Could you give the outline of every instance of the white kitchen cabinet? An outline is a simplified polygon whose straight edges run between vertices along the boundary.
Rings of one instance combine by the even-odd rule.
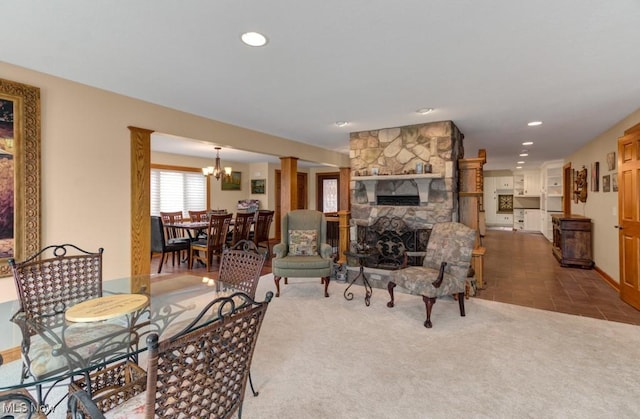
[[[523,186],[523,196],[540,196],[541,186],[541,177],[539,171],[527,171],[522,175],[524,175]]]
[[[509,213],[510,214],[501,213],[497,213],[496,216],[497,220],[496,224],[502,226],[508,226],[512,227],[514,222],[514,219],[513,214]]]
[[[516,208],[513,211],[513,229],[516,231],[520,230],[524,230],[524,209]]]
[[[529,231],[541,231],[541,224],[540,209],[523,209],[524,215],[524,224],[523,229]]]
[[[514,180],[513,176],[500,176],[495,178],[496,180],[495,190],[513,190],[514,188]]]
[[[495,183],[497,178],[493,177],[485,177],[484,179],[483,202],[483,206],[485,214],[485,223],[488,225],[496,224],[497,220],[496,218],[497,214],[497,196],[496,192]]]

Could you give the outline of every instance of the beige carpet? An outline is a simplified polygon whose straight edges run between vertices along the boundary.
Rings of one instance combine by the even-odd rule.
[[[640,357],[640,327],[475,299],[466,300],[467,317],[459,317],[458,303],[450,299],[437,300],[432,317],[433,329],[424,329],[424,305],[421,298],[397,293],[395,309],[386,308],[387,292],[374,288],[371,306],[365,307],[362,287],[354,285],[355,300],[347,301],[343,298],[344,283],[332,282],[329,288],[330,297],[324,299],[319,279],[290,279],[290,285],[281,284],[282,295],[270,304],[261,332],[251,368],[253,380],[261,395],[255,398],[247,391],[242,418],[286,419],[321,418],[341,419],[439,418],[637,418],[640,414],[640,377],[636,365]],[[275,289],[272,276],[262,277],[256,298],[263,299],[266,292]],[[49,418],[65,418],[63,405]]]
[[[421,326],[426,316],[421,297],[398,294],[396,308],[388,309],[386,291],[374,289],[371,307],[365,307],[363,289],[354,285],[355,300],[347,301],[343,298],[344,283],[332,282],[329,288],[330,298],[324,298],[319,280],[291,279],[289,285],[283,286],[281,297],[274,299],[268,310],[253,361],[252,376],[260,394],[256,399],[248,393],[244,405],[244,418],[551,418],[637,418],[640,414],[640,376],[636,367],[640,354],[640,329],[636,326],[556,313],[475,299],[466,300],[467,317],[459,317],[458,303],[450,299],[437,300],[432,316],[433,330]],[[257,295],[259,299],[275,287],[270,275],[261,279]]]

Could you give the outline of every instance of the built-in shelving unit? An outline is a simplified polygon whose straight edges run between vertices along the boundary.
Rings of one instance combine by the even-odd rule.
[[[552,161],[543,163],[541,170],[543,182],[543,186],[541,196],[541,230],[543,234],[549,241],[553,241],[553,232],[552,215],[562,213],[562,194],[563,190],[562,183],[562,173],[563,161]]]

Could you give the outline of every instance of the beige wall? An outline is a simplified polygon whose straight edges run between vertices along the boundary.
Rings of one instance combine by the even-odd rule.
[[[618,197],[616,192],[602,192],[602,175],[611,175],[618,172],[616,161],[616,170],[608,171],[606,160],[607,153],[615,151],[617,156],[617,139],[624,135],[624,131],[640,122],[640,108],[594,139],[575,153],[567,157],[564,161],[571,162],[573,169],[579,169],[584,165],[588,172],[588,195],[587,202],[576,204],[572,201],[572,213],[586,216],[592,218],[593,240],[593,256],[596,266],[619,283],[618,230],[613,227],[618,224]],[[596,161],[600,164],[600,192],[591,192],[591,164]]]
[[[348,165],[348,155],[283,139],[148,103],[0,62],[0,77],[41,88],[42,128],[42,171],[41,220],[43,245],[70,242],[88,250],[104,247],[104,279],[111,279],[128,275],[130,271],[130,133],[126,126],[134,126],[189,138],[216,142],[237,148],[272,155],[274,149],[307,160],[343,166]],[[16,298],[11,278],[2,278],[0,282],[0,300],[8,300]]]

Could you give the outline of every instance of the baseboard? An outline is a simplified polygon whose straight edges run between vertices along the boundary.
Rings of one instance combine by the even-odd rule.
[[[619,287],[619,283],[614,280],[613,278],[603,271],[597,266],[594,266],[594,270],[613,288],[617,291],[619,292],[620,288]]]

